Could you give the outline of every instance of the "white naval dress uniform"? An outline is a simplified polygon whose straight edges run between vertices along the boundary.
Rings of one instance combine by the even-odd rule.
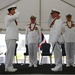
[[[29,27],[30,25],[30,23],[27,27],[26,25],[26,44],[28,44],[29,56],[29,60],[31,65],[37,65],[37,55],[38,45],[41,41],[41,30],[40,26],[36,24],[36,27],[39,29],[35,30],[35,28],[32,32]],[[32,25],[31,23],[31,26],[32,30],[35,24]]]
[[[75,27],[69,28],[65,22],[63,26],[63,31],[65,36],[64,37],[65,41],[65,45],[66,57],[66,64],[68,65],[72,65],[72,67],[74,63],[74,59],[75,47]],[[71,22],[67,22],[70,27],[71,27]]]
[[[13,62],[14,54],[15,50],[16,42],[18,39],[18,28],[15,22],[15,21],[18,17],[19,16],[19,12],[17,12],[13,15],[7,15],[5,18],[6,32],[5,40],[6,42],[7,49],[5,61],[5,68],[7,68],[8,69],[13,67],[12,62]]]
[[[54,54],[56,67],[52,69],[54,70],[52,71],[58,71],[61,66],[62,68],[62,58],[61,45],[60,46],[57,42],[61,34],[62,26],[63,24],[61,19],[56,19],[53,25],[50,29],[49,38],[49,43],[53,45],[53,47],[55,43]]]

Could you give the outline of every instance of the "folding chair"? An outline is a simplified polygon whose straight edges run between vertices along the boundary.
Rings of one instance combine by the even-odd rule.
[[[64,64],[64,57],[66,56],[65,47],[63,43],[61,46],[62,51],[63,61],[62,63]]]
[[[24,53],[24,65],[26,62],[26,56],[28,56],[29,55],[28,50],[28,45],[25,45],[26,49],[26,53]]]
[[[52,56],[51,58],[52,54],[50,52],[50,44],[49,43],[45,43],[41,45],[42,49],[41,57],[42,55],[41,60],[41,64],[42,62],[43,56],[50,56],[50,64],[52,64]]]
[[[16,61],[18,64],[17,52],[17,50],[18,44],[16,43],[14,55],[16,57]]]

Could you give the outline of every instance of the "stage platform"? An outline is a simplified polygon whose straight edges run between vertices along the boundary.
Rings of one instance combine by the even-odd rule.
[[[30,68],[29,69],[28,64],[14,64],[14,67],[18,69],[17,71],[13,73],[5,72],[4,69],[5,69],[4,66],[5,68],[4,64],[1,64],[0,67],[0,73],[1,75],[4,74],[75,74],[75,68],[74,67],[70,67],[66,68],[66,65],[63,65],[63,71],[59,72],[53,72],[52,73],[51,68],[55,66],[54,64],[52,65],[48,64],[40,65],[39,64],[37,68],[32,67]]]

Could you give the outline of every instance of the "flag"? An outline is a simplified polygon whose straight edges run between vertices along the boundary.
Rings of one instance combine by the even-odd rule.
[[[43,33],[41,33],[41,43],[39,44],[39,48],[42,52],[42,47],[40,46],[44,43],[47,43],[45,37]]]
[[[43,33],[41,33],[41,43],[39,45],[39,50],[40,54],[39,58],[40,56],[39,63],[40,65],[41,63],[41,58],[42,48],[42,44],[47,43],[47,42]],[[49,58],[44,56],[42,62],[44,64],[50,64]]]

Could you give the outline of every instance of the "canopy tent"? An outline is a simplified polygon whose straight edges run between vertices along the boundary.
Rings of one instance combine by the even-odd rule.
[[[73,16],[73,20],[75,20],[75,1],[73,0],[3,0],[5,1],[1,0],[0,1],[0,33],[5,33],[5,26],[4,21],[5,17],[8,12],[7,11],[8,6],[9,6],[13,4],[17,5],[18,9],[19,12],[20,10],[20,15],[18,19],[19,25],[19,29],[20,33],[26,34],[25,33],[25,29],[26,25],[30,22],[30,19],[29,19],[31,15],[33,15],[37,17],[37,19],[36,19],[38,24],[40,24],[43,32],[48,34],[49,33],[49,29],[48,20],[50,13],[51,9],[55,8],[56,9],[60,11],[63,22],[65,21],[65,16],[67,13],[71,13]]]

